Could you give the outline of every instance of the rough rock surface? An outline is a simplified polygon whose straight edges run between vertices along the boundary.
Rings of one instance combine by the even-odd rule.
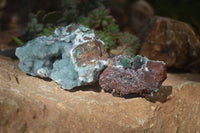
[[[33,132],[52,133],[79,132],[89,132],[93,133],[96,132],[103,133],[107,132],[120,133],[124,132],[127,133],[142,133],[146,132],[151,133],[172,133],[176,132],[185,133],[196,133],[200,132],[200,96],[199,98],[200,90],[200,74],[168,74],[168,77],[163,84],[173,86],[173,92],[172,94],[165,103],[155,102],[157,103],[152,103],[140,97],[136,98],[126,99],[118,97],[113,97],[111,94],[100,91],[98,87],[90,87],[80,88],[75,91],[66,91],[62,89],[53,81],[47,81],[27,75],[18,68],[17,63],[19,62],[0,57],[0,132],[3,133],[11,132],[20,133],[25,132],[29,133]]]
[[[200,42],[194,31],[190,25],[186,23],[168,18],[160,17],[156,16],[158,17],[153,17],[149,23],[145,26],[143,30],[140,34],[140,36],[142,47],[140,53],[140,54],[149,58],[149,59],[156,60],[161,60],[165,62],[166,62],[167,66],[180,69],[181,68],[185,68],[187,64],[191,63],[192,61],[196,60],[197,57],[199,57],[200,49]]]
[[[34,39],[28,42],[25,46],[16,49],[16,56],[20,59],[19,67],[25,72],[35,76],[45,77],[50,78],[57,82],[59,85],[65,89],[71,89],[77,86],[93,83],[97,81],[100,71],[109,63],[108,56],[104,47],[104,43],[96,37],[94,31],[87,28],[81,25],[76,24],[72,24],[65,27],[60,27],[55,30],[54,34],[48,37],[46,36],[42,36]]]
[[[163,61],[153,61],[139,55],[138,55],[133,58],[130,57],[125,55],[118,55],[120,56],[115,56],[111,65],[107,67],[104,71],[100,76],[99,81],[100,86],[106,91],[114,93],[112,94],[114,95],[118,95],[122,96],[126,95],[135,94],[139,96],[143,96],[152,97],[154,93],[158,91],[160,88],[163,81],[167,78],[166,65]]]

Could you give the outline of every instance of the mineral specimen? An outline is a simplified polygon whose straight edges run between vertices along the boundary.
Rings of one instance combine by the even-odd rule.
[[[49,37],[45,36],[38,37],[30,41],[24,46],[17,49],[15,54],[20,59],[19,67],[25,72],[30,74],[34,76],[45,77],[50,78],[58,83],[62,87],[65,89],[71,89],[77,86],[83,85],[90,84],[97,81],[99,75],[102,70],[107,66],[109,62],[108,55],[104,47],[104,43],[95,35],[94,31],[81,25],[76,24],[72,24],[65,27],[60,27],[55,30],[54,34],[50,35]]]
[[[166,71],[166,66],[164,62],[162,61],[153,61],[139,55],[133,58],[130,57],[125,55],[118,55],[120,56],[115,56],[111,65],[107,67],[104,71],[100,76],[99,83],[102,88],[106,91],[111,92],[114,94],[112,95],[122,96],[133,95],[149,97],[153,96],[153,94],[159,90],[163,81],[167,78]]]
[[[157,17],[150,18],[152,19],[149,22],[143,29],[139,36],[140,38],[142,47],[140,53],[143,56],[145,56],[153,60],[161,60],[167,63],[167,67],[179,69],[184,69],[188,66],[186,65],[189,64],[200,57],[200,41],[198,37],[195,33],[193,29],[189,24],[179,21],[168,18],[155,16]]]

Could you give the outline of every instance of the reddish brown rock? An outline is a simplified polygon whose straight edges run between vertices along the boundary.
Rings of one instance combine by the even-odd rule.
[[[0,133],[64,133],[72,132],[77,133],[81,132],[94,133],[94,132],[103,133],[109,132],[114,133],[142,133],[146,132],[151,133],[172,133],[176,132],[185,133],[196,133],[200,132],[200,96],[199,98],[200,90],[200,74],[168,74],[168,77],[163,84],[173,86],[173,92],[165,103],[158,102],[152,103],[140,97],[130,99],[126,99],[118,97],[114,97],[107,93],[99,92],[97,87],[90,87],[80,88],[75,91],[66,91],[61,88],[53,81],[45,81],[41,79],[29,76],[22,72],[17,66],[18,62],[10,60],[0,57]]]
[[[104,71],[100,76],[99,81],[100,86],[105,90],[113,93],[113,95],[125,96],[127,95],[136,94],[136,96],[145,96],[152,97],[154,93],[158,91],[160,88],[162,83],[166,78],[167,77],[166,72],[166,67],[164,62],[160,61],[155,61],[149,60],[138,55],[136,57],[132,58],[128,56],[124,55],[120,55],[113,58],[113,63],[109,66]]]
[[[168,18],[160,17],[156,16],[158,17],[153,17],[140,34],[140,36],[142,47],[140,53],[140,54],[149,58],[149,59],[156,60],[160,60],[165,61],[168,67],[177,68],[185,68],[187,64],[191,63],[194,60],[199,57],[200,49],[200,42],[194,31],[190,25],[186,23]]]
[[[93,40],[90,38],[91,41],[86,42],[76,47],[72,50],[73,56],[76,61],[78,67],[90,65],[94,64],[99,60],[107,60],[109,56],[108,57],[108,53],[107,53],[103,43],[101,41]]]

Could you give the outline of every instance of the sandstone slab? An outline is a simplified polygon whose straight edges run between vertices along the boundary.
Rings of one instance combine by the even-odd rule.
[[[173,92],[166,102],[162,103],[158,102],[152,103],[143,98],[138,97],[136,98],[126,99],[118,97],[113,97],[111,94],[103,92],[98,86],[91,86],[79,87],[72,91],[67,91],[62,89],[54,81],[45,81],[45,80],[27,75],[18,68],[18,61],[13,61],[6,58],[0,57],[0,133],[13,132],[17,133],[28,132],[56,133],[75,132],[88,132],[95,133],[93,132],[106,133],[104,132],[119,133],[123,132],[130,133],[142,133],[147,132],[151,133],[160,132],[165,133],[174,132],[189,133],[200,132],[200,96],[199,98],[200,90],[200,74],[168,74],[168,79],[162,84],[173,86]]]

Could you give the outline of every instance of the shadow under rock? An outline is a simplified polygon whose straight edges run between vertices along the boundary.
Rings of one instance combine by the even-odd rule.
[[[169,97],[172,93],[172,86],[161,86],[161,88],[158,92],[154,94],[154,96],[148,99],[150,102],[154,102],[154,104],[157,100],[158,101],[162,103],[166,102],[168,99],[168,95]]]
[[[84,91],[88,91],[101,92],[101,88],[98,82],[97,82],[92,85],[85,85],[73,88],[74,89],[68,90],[66,90],[72,92],[81,91],[79,90]]]
[[[43,77],[35,76],[30,75],[32,74],[25,74],[32,77],[37,77],[35,78],[41,79],[46,81],[50,81],[48,82],[52,81],[52,79]]]
[[[117,95],[113,94],[113,96],[128,99],[140,97],[144,98],[151,102],[156,103],[154,102],[158,101],[162,103],[166,102],[168,100],[168,96],[172,94],[172,86],[161,86],[161,89],[152,96],[147,96],[147,97],[136,94],[130,94],[122,96]],[[98,82],[97,82],[92,85],[85,85],[76,87],[70,90],[63,89],[70,92],[85,91],[90,91],[99,92],[97,93],[101,92],[102,88],[100,86]],[[37,76],[35,77],[43,80],[48,81],[49,81],[49,82],[53,80],[49,78],[45,78],[37,77]],[[106,92],[104,93],[112,93],[110,92],[104,91]],[[32,76],[33,75],[27,74],[28,76]]]
[[[64,90],[72,92],[81,91],[79,90],[84,91],[88,91],[101,92],[101,88],[98,82],[97,82],[92,85],[85,85],[76,87],[70,90],[64,89]],[[33,76],[39,79],[41,79],[49,82],[54,80],[51,80],[53,79],[41,77],[35,76]],[[27,74],[25,75],[31,76],[33,75]],[[63,89],[62,86],[61,88]]]

